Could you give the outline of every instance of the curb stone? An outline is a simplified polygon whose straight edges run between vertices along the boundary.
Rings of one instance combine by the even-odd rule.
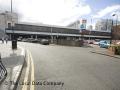
[[[92,53],[94,53],[107,56],[112,57],[119,59],[120,59],[120,57],[114,56],[116,55],[111,55],[99,52],[93,51],[89,51]]]

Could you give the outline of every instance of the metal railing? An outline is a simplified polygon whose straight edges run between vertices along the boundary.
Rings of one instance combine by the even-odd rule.
[[[1,57],[1,52],[0,55],[0,83],[5,79],[7,75],[7,71],[5,67],[2,62]]]

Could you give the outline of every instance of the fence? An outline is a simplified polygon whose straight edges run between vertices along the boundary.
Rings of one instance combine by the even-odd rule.
[[[1,57],[1,52],[0,54],[0,83],[5,79],[7,75],[7,71],[2,62]]]

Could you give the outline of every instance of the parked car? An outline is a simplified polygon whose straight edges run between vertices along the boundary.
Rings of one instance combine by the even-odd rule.
[[[95,41],[94,44],[95,45],[99,45],[99,41]]]
[[[100,39],[95,39],[93,43],[95,45],[99,45]]]
[[[17,41],[22,41],[22,38],[18,38]]]
[[[103,40],[99,42],[100,49],[101,48],[108,48],[110,46],[110,42],[108,41]]]
[[[115,44],[120,45],[120,41]]]
[[[23,37],[22,42],[27,42],[28,41],[25,37],[24,39]]]
[[[41,44],[45,45],[49,45],[50,43],[51,42],[47,39],[41,39]]]

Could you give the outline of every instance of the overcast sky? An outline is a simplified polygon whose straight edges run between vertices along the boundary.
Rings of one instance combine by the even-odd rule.
[[[56,25],[66,26],[66,25],[70,24],[70,23],[80,19],[81,18],[85,18],[88,20],[88,24],[91,19],[95,20],[101,18],[114,18],[110,16],[114,13],[118,13],[118,10],[120,13],[120,0],[13,0],[13,11],[19,13],[20,19],[20,21],[25,22],[41,23],[45,24]],[[3,11],[10,11],[10,1],[12,0],[0,0],[0,10]]]

